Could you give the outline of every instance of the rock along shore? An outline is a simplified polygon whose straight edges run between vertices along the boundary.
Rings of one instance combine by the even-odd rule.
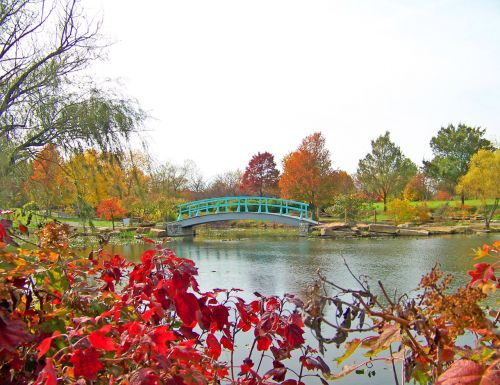
[[[319,232],[319,237],[367,237],[396,236],[407,236],[416,237],[451,234],[471,234],[489,232],[500,232],[500,228],[493,227],[488,230],[484,230],[480,224],[447,226],[435,225],[422,225],[418,226],[410,224],[402,224],[397,226],[386,224],[351,224],[340,222],[322,224],[314,227],[312,231]]]

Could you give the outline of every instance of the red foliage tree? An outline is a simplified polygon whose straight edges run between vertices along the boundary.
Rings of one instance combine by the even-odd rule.
[[[268,152],[259,153],[259,152],[251,158],[242,178],[241,190],[246,191],[252,194],[258,194],[259,196],[268,195],[273,195],[277,192],[279,179],[279,172],[276,167],[274,156]]]
[[[98,205],[96,209],[96,213],[99,218],[103,218],[107,220],[111,220],[113,229],[114,229],[114,220],[122,218],[127,211],[122,207],[121,202],[118,198],[114,197],[114,198],[105,199]]]

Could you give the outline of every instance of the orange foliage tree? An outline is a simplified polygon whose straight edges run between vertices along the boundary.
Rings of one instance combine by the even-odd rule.
[[[33,162],[32,169],[32,174],[25,184],[25,189],[30,198],[46,209],[48,213],[55,207],[65,206],[70,204],[74,198],[75,191],[71,183],[68,183],[68,178],[64,170],[63,162],[55,145],[49,144],[42,149]]]
[[[283,160],[283,173],[279,183],[280,190],[283,197],[289,199],[294,199],[306,202],[310,204],[313,213],[317,218],[320,207],[324,206],[333,195],[333,172],[331,167],[330,152],[325,146],[325,139],[319,131],[304,138],[301,144],[297,150],[287,155]]]
[[[118,198],[111,198],[103,200],[96,208],[96,213],[98,217],[103,218],[107,220],[111,220],[113,229],[114,229],[114,220],[122,218],[127,211],[122,207],[121,202]]]

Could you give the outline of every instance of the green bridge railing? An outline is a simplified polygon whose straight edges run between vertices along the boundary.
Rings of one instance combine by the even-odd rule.
[[[176,221],[206,215],[234,212],[251,213],[272,213],[290,216],[295,216],[301,219],[313,219],[309,212],[309,205],[305,203],[291,200],[286,200],[277,198],[248,196],[240,196],[238,197],[223,197],[213,198],[195,201],[184,204],[178,205],[179,213]]]

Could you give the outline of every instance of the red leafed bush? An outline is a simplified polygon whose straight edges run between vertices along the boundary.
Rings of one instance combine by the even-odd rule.
[[[43,230],[38,234],[55,238],[45,242],[50,248],[13,252],[4,242],[1,247],[0,294],[3,306],[0,315],[0,379],[10,379],[8,384],[63,384],[85,379],[95,384],[149,384],[190,385],[220,382],[254,384],[273,378],[276,382],[294,381],[299,384],[306,373],[320,377],[329,372],[328,367],[306,369],[314,358],[315,350],[304,346],[302,319],[296,308],[301,302],[295,297],[258,296],[249,302],[238,296],[238,290],[200,291],[197,279],[197,268],[191,260],[178,258],[168,249],[157,248],[144,252],[138,264],[128,262],[118,255],[92,254],[90,258],[77,258],[67,246],[68,229],[62,224],[51,224],[51,231]],[[244,361],[235,363],[233,349],[242,333],[249,333],[254,341]],[[304,367],[298,374],[288,370],[283,363],[295,351],[303,357]],[[260,361],[265,354],[274,366],[270,372],[262,373]],[[4,238],[8,237],[5,224],[0,235]]]

